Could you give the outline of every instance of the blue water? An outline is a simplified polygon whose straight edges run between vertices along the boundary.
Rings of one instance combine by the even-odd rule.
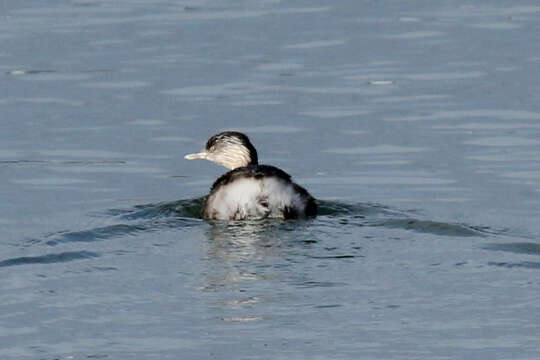
[[[535,1],[406,1],[292,1],[266,0],[254,2],[205,0],[181,1],[18,1],[0,0],[0,271],[0,359],[530,359],[539,358],[540,271],[540,85],[540,7]],[[202,198],[224,169],[208,162],[183,160],[183,155],[198,151],[212,134],[229,129],[244,131],[256,146],[261,162],[281,167],[319,200],[320,216],[309,221],[207,222],[197,218]]]

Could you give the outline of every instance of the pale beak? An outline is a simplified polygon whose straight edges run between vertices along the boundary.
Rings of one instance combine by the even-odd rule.
[[[193,160],[206,159],[208,158],[208,154],[206,151],[202,151],[202,152],[190,154],[185,155],[184,158],[188,160]]]

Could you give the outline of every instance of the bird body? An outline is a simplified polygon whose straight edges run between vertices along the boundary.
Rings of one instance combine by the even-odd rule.
[[[199,153],[186,155],[185,159],[206,159],[232,169],[217,179],[212,186],[209,194],[203,204],[201,216],[206,219],[225,220],[239,220],[273,218],[292,219],[316,216],[317,206],[314,198],[302,187],[292,181],[290,175],[276,167],[268,165],[258,165],[258,154],[246,135],[236,132],[224,132],[214,136],[208,140],[205,150]]]

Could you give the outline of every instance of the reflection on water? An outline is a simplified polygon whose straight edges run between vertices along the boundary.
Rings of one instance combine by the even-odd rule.
[[[206,245],[206,252],[209,262],[209,269],[205,278],[204,290],[213,290],[217,288],[236,286],[243,281],[268,280],[273,272],[268,270],[264,264],[268,266],[275,266],[273,259],[280,258],[287,252],[287,248],[295,244],[289,243],[292,239],[287,230],[281,228],[280,221],[262,221],[262,222],[232,223],[213,223],[206,233],[207,240]]]

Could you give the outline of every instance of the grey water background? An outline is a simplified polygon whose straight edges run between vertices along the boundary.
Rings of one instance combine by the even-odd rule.
[[[531,359],[540,357],[540,205],[540,7],[536,1],[242,1],[195,0],[187,1],[117,0],[10,1],[0,0],[0,359],[8,359],[474,359]],[[208,223],[196,217],[201,198],[224,169],[210,163],[184,161],[183,155],[200,149],[208,137],[225,128],[246,131],[258,149],[261,162],[280,166],[321,201],[321,215],[312,221],[225,223]]]

